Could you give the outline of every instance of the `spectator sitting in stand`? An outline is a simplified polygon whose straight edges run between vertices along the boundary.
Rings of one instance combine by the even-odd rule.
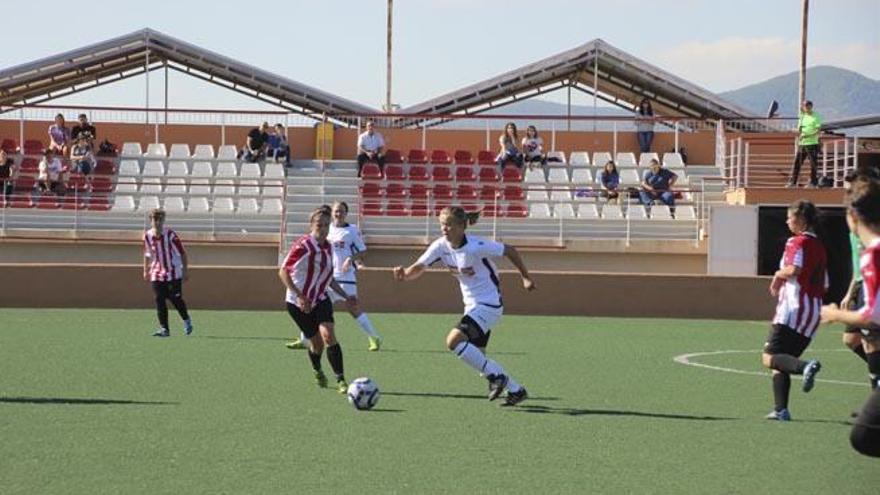
[[[524,160],[528,165],[529,170],[532,170],[535,162],[539,162],[543,168],[547,163],[547,159],[543,149],[543,139],[538,134],[534,125],[528,125],[526,134],[521,143],[524,154]]]
[[[0,189],[6,201],[9,201],[14,189],[14,183],[17,176],[18,168],[13,158],[7,156],[7,154],[5,150],[0,149]]]
[[[675,197],[672,188],[679,177],[670,170],[661,167],[660,162],[656,159],[652,159],[649,166],[649,170],[644,173],[639,194],[642,203],[649,209],[657,199],[658,200],[670,207],[671,214],[674,216],[674,203]]]
[[[86,114],[79,114],[78,119],[79,123],[72,128],[71,133],[71,139],[74,144],[77,143],[80,137],[84,136],[88,137],[90,147],[94,148],[97,135],[95,126],[89,122]]]
[[[70,137],[70,131],[66,126],[64,116],[60,113],[55,116],[54,123],[48,128],[48,133],[50,140],[49,148],[63,155],[67,155],[69,149]]]
[[[53,192],[58,195],[63,195],[66,189],[63,180],[62,175],[64,171],[61,161],[53,149],[47,148],[44,152],[44,156],[39,164],[38,183],[38,187],[41,193],[45,193],[49,191]]]
[[[267,157],[274,159],[276,163],[280,161],[281,157],[285,159],[285,166],[290,166],[290,150],[286,132],[284,126],[278,122],[274,127],[274,132],[269,135],[268,140]]]
[[[620,183],[620,176],[615,164],[613,161],[609,160],[605,165],[602,171],[599,173],[598,182],[601,188],[600,196],[607,198],[608,202],[620,203],[620,193],[619,189]]]
[[[523,155],[517,147],[518,138],[516,125],[512,122],[508,122],[505,127],[504,133],[499,137],[500,151],[496,159],[499,168],[503,169],[507,162],[513,162],[520,170],[523,166]]]
[[[366,124],[366,131],[359,136],[358,141],[358,153],[357,157],[358,167],[358,177],[360,177],[364,163],[371,161],[376,162],[382,172],[384,173],[385,155],[385,142],[383,136],[379,133],[375,131],[375,123],[370,119]]]
[[[82,133],[74,145],[71,152],[71,160],[73,164],[73,169],[84,176],[89,184],[91,184],[91,173],[94,169],[96,165],[96,161],[91,146],[89,134]]]
[[[268,144],[269,134],[268,135],[269,126],[268,122],[263,122],[259,128],[253,128],[248,134],[246,144],[239,154],[239,158],[251,163],[260,162],[266,157],[266,152]]]

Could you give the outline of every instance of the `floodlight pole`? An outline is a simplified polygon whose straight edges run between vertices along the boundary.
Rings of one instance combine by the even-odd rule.
[[[808,22],[809,8],[809,0],[803,0],[802,17],[801,47],[800,60],[799,85],[799,92],[798,107],[800,108],[806,99],[806,69],[807,47]]]
[[[393,0],[388,0],[387,7],[387,63],[386,86],[386,112],[392,112],[392,34]]]

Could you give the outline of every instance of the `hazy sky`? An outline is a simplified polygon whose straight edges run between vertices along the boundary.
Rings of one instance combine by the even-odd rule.
[[[571,48],[597,38],[718,93],[798,69],[801,0],[616,0],[396,0],[394,7],[394,100],[405,107]],[[376,108],[383,104],[385,88],[385,28],[386,0],[285,0],[270,2],[179,0],[95,0],[82,4],[68,1],[46,0],[16,3],[15,18],[34,22],[4,22],[4,49],[0,51],[0,67],[5,68],[148,27],[214,51]],[[836,65],[880,80],[880,0],[812,0],[808,65]],[[172,107],[261,108],[259,103],[172,72],[169,95]],[[70,97],[67,102],[140,106],[145,102],[143,77]],[[154,105],[162,100],[162,73],[153,73],[151,97]]]

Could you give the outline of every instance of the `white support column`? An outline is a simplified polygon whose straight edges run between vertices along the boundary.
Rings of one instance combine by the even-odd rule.
[[[556,136],[555,121],[551,121],[551,151],[557,150],[556,145]]]
[[[23,151],[24,137],[24,108],[22,107],[19,111],[19,145]]]
[[[675,121],[674,122],[674,152],[678,152],[680,148],[679,143],[679,121],[677,120]]]
[[[485,144],[485,149],[487,150],[491,150],[490,143],[490,123],[488,119],[484,122],[486,122]]]
[[[598,67],[599,53],[597,49],[593,65],[593,127],[593,132],[596,132],[596,126],[597,104],[598,99],[597,95],[598,91]]]
[[[612,157],[616,160],[618,149],[618,134],[617,123],[616,119],[613,123],[613,138]]]
[[[426,140],[427,126],[425,125],[425,121],[422,121],[422,129],[421,144],[421,148],[422,150],[426,150]]]

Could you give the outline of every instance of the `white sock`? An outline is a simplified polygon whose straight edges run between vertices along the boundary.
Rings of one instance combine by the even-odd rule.
[[[300,341],[305,344],[308,345],[309,340],[308,340],[304,334],[304,333],[301,332],[300,335]]]
[[[463,361],[473,368],[482,376],[506,374],[502,366],[494,360],[487,358],[483,352],[477,347],[466,342],[461,342],[456,347],[453,352]],[[520,384],[514,380],[511,376],[508,375],[508,382],[507,389],[513,392],[517,392],[522,388]]]
[[[367,313],[363,313],[355,319],[363,331],[369,336],[378,340],[380,337],[366,314]]]

